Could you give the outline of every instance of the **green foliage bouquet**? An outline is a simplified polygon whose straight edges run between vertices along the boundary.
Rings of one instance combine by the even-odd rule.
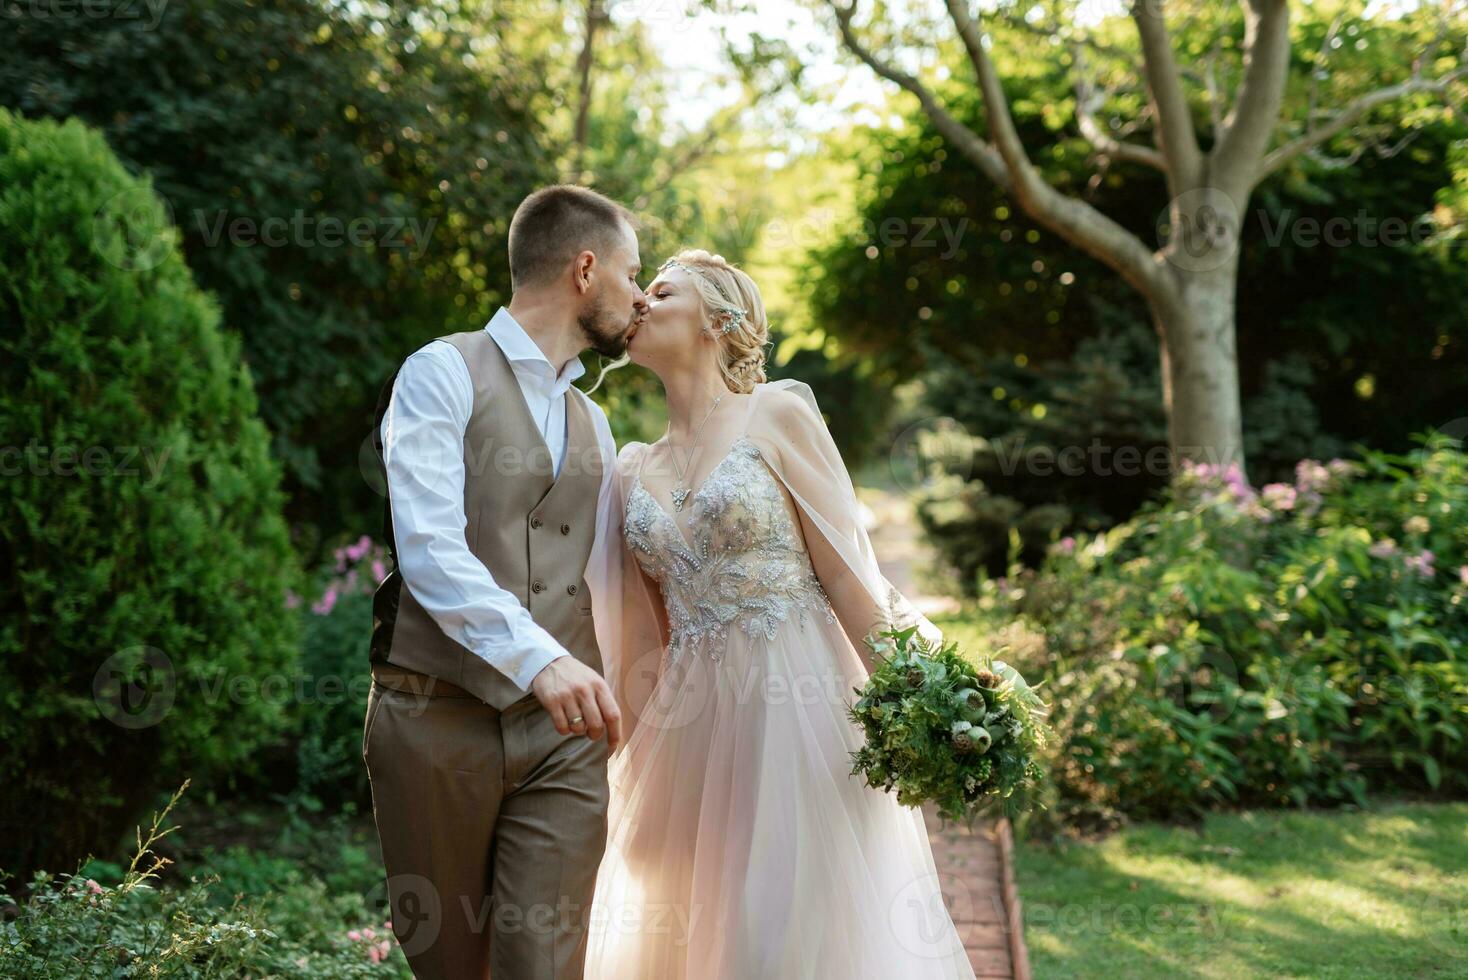
[[[1013,816],[1037,806],[1042,771],[1035,758],[1046,743],[1045,705],[1015,669],[997,659],[978,666],[961,656],[956,643],[933,644],[911,628],[881,632],[867,642],[881,659],[848,714],[865,730],[866,744],[853,753],[853,775],[863,775],[868,785],[896,792],[902,805],[917,806],[934,801],[945,819],[970,819],[984,813]]]

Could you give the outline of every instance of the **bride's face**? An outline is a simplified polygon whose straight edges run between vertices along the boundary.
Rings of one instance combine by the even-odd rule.
[[[692,274],[682,269],[670,268],[658,276],[646,289],[647,311],[635,324],[628,336],[627,351],[633,363],[648,367],[678,364],[696,350],[703,337],[703,315],[700,298],[691,280]]]

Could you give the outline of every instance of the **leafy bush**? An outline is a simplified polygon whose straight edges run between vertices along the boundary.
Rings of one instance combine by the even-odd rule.
[[[370,803],[370,793],[360,751],[370,678],[367,648],[372,620],[372,595],[377,585],[386,577],[389,560],[386,548],[363,536],[353,544],[335,548],[331,564],[319,571],[309,601],[291,596],[290,603],[303,617],[302,682],[311,709],[298,714],[295,749],[298,790],[328,804],[349,801]]]
[[[192,283],[161,205],[146,182],[129,176],[98,134],[78,123],[25,122],[0,109],[0,323],[0,428],[7,489],[0,504],[0,737],[7,748],[0,762],[0,865],[25,878],[34,868],[65,866],[86,852],[106,850],[159,789],[159,773],[183,770],[194,776],[247,769],[255,751],[282,727],[280,705],[237,686],[285,669],[296,655],[294,622],[281,601],[297,574],[282,515],[279,475],[237,342],[220,330],[217,306]]]
[[[1057,740],[1052,766],[1061,812],[1072,820],[1173,816],[1227,803],[1286,804],[1359,800],[1371,789],[1463,791],[1468,785],[1468,455],[1439,434],[1405,455],[1368,452],[1360,462],[1300,462],[1295,480],[1252,489],[1236,472],[1191,466],[1170,490],[1128,522],[1100,535],[1061,539],[1038,572],[1016,567],[1009,578],[984,583],[979,608],[996,624],[1013,619],[1004,636],[1011,643],[1016,626],[1030,644],[1023,663],[1044,665]]]
[[[154,885],[168,861],[153,849],[176,828],[161,829],[161,823],[183,792],[182,787],[162,812],[156,815],[146,839],[139,833],[137,850],[114,886],[83,875],[35,873],[29,898],[0,924],[0,958],[7,976],[39,980],[129,976],[176,976],[192,978],[231,978],[249,976],[324,978],[330,980],[409,975],[387,921],[365,924],[368,911],[360,895],[330,895],[320,880],[290,880],[274,891],[242,903],[238,894],[222,903],[210,894],[220,879],[217,875],[193,876],[184,888],[161,888]],[[349,929],[336,928],[344,920],[358,924]],[[0,905],[10,900],[0,885]]]

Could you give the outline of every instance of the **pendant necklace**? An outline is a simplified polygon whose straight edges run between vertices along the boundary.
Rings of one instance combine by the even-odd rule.
[[[680,512],[688,496],[692,492],[690,488],[684,486],[684,479],[688,471],[686,468],[678,473],[677,454],[669,437],[669,447],[672,452],[672,460],[678,476],[677,484],[671,491],[675,512]],[[699,427],[689,451],[687,466],[691,467],[692,460],[704,427],[724,395],[720,394],[715,400]]]

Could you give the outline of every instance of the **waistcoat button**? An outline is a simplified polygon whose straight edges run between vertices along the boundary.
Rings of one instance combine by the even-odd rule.
[[[543,591],[545,587],[544,582],[537,580],[532,583],[532,592],[539,593]]]
[[[532,528],[540,528],[543,522],[540,517],[536,516],[531,519],[530,524]]]
[[[576,595],[578,590],[578,586],[574,584],[568,586],[566,591],[570,595]]]
[[[564,535],[568,535],[570,531],[570,524],[561,524],[560,527],[560,532]]]

